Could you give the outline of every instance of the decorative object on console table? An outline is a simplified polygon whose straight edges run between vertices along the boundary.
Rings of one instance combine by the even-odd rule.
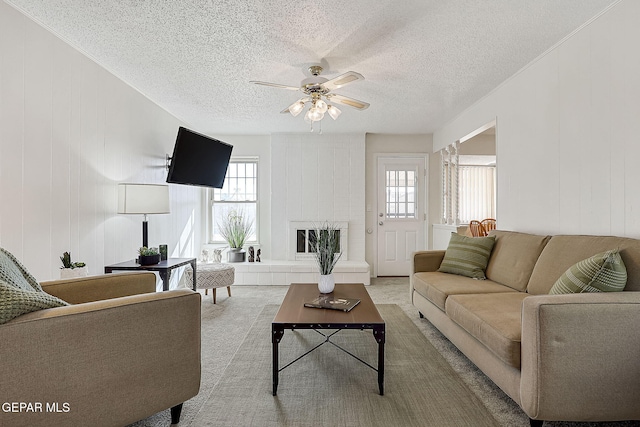
[[[148,229],[147,214],[166,214],[170,213],[169,189],[168,185],[149,184],[136,184],[122,183],[118,185],[118,214],[143,214],[143,242],[141,246],[148,247]]]
[[[152,265],[157,264],[161,261],[161,256],[157,248],[153,248],[141,247],[139,250],[139,261],[140,265]]]
[[[335,279],[333,275],[333,269],[343,253],[340,250],[340,229],[329,222],[325,222],[321,226],[309,231],[309,242],[311,251],[314,255],[319,268],[320,277],[318,283],[318,288],[321,293],[329,293],[333,292],[335,285]]]
[[[84,262],[72,262],[70,252],[64,252],[60,259],[63,265],[60,272],[60,278],[63,279],[80,277],[84,277],[88,276],[88,269]]]
[[[256,258],[256,262],[261,262],[261,249],[258,249],[257,251]]]
[[[252,263],[253,262],[255,261],[254,251],[254,247],[253,246],[249,246],[249,253],[248,262]]]
[[[160,245],[159,248],[161,259],[162,260],[167,260],[168,256],[168,245],[164,244],[165,245]]]
[[[242,212],[231,210],[222,224],[218,224],[219,232],[220,234],[229,245],[228,260],[230,262],[244,262],[245,260],[246,252],[242,249],[247,239],[253,233],[253,221],[246,218]]]

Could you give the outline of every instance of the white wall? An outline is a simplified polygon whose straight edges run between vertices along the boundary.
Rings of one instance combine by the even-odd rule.
[[[365,261],[365,134],[274,134],[271,138],[271,180],[272,200],[271,233],[272,243],[271,254],[263,253],[265,259],[287,260],[288,221],[349,221],[348,259],[352,261]]]
[[[16,255],[39,280],[59,278],[59,256],[65,251],[71,251],[74,260],[87,262],[91,274],[102,273],[104,265],[133,258],[141,242],[141,216],[117,215],[117,182],[163,183],[165,179],[164,155],[172,152],[179,121],[83,55],[6,4],[0,1],[0,201],[0,245]],[[193,255],[200,246],[200,236],[195,232],[200,220],[199,202],[200,192],[197,188],[171,185],[171,214],[150,216],[149,237],[151,245],[167,243],[173,256]]]
[[[638,189],[640,170],[637,163],[640,156],[639,129],[640,105],[640,51],[637,45],[640,38],[640,1],[622,0],[530,65],[434,134],[434,148],[438,150],[493,119],[497,120],[496,133],[498,176],[498,216],[500,228],[531,232],[576,234],[581,233],[640,237],[640,193]]]

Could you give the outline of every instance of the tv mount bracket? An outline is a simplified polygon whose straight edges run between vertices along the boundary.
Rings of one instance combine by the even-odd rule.
[[[170,154],[166,154],[165,157],[165,165],[167,172],[170,168],[172,157],[168,155]]]

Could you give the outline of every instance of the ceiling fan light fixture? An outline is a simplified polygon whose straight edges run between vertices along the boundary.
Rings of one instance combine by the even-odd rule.
[[[326,102],[321,99],[318,99],[315,103],[315,108],[321,112],[324,113],[327,111],[328,107]]]
[[[307,114],[308,114],[310,120],[315,121],[319,121],[323,119],[324,115],[325,114],[316,107],[311,107],[313,108],[310,108]]]
[[[295,103],[290,107],[289,106],[289,111],[291,114],[294,117],[300,114],[300,113],[304,108],[304,102],[300,101],[299,101]]]
[[[327,109],[327,112],[332,119],[335,120],[341,115],[342,111],[336,107],[332,105],[329,105]]]

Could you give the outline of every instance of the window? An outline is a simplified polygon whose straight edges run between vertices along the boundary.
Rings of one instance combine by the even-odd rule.
[[[460,206],[459,211],[461,223],[467,224],[472,220],[479,220],[496,217],[495,202],[495,166],[489,166],[459,165],[459,188]]]
[[[210,227],[211,231],[210,242],[215,243],[221,243],[225,242],[220,234],[218,226],[232,211],[244,216],[253,222],[253,232],[246,241],[257,243],[258,229],[258,159],[232,159],[229,164],[222,189],[212,189],[210,195]]]
[[[442,192],[443,196],[442,207],[442,222],[449,224],[467,224],[472,220],[481,220],[487,218],[496,218],[496,171],[494,155],[472,155],[462,156],[457,154],[457,145],[442,150]]]
[[[416,178],[416,171],[412,169],[397,169],[393,170],[386,170],[385,177],[386,205],[386,218],[405,219],[416,219],[416,206],[415,189],[417,181]]]

